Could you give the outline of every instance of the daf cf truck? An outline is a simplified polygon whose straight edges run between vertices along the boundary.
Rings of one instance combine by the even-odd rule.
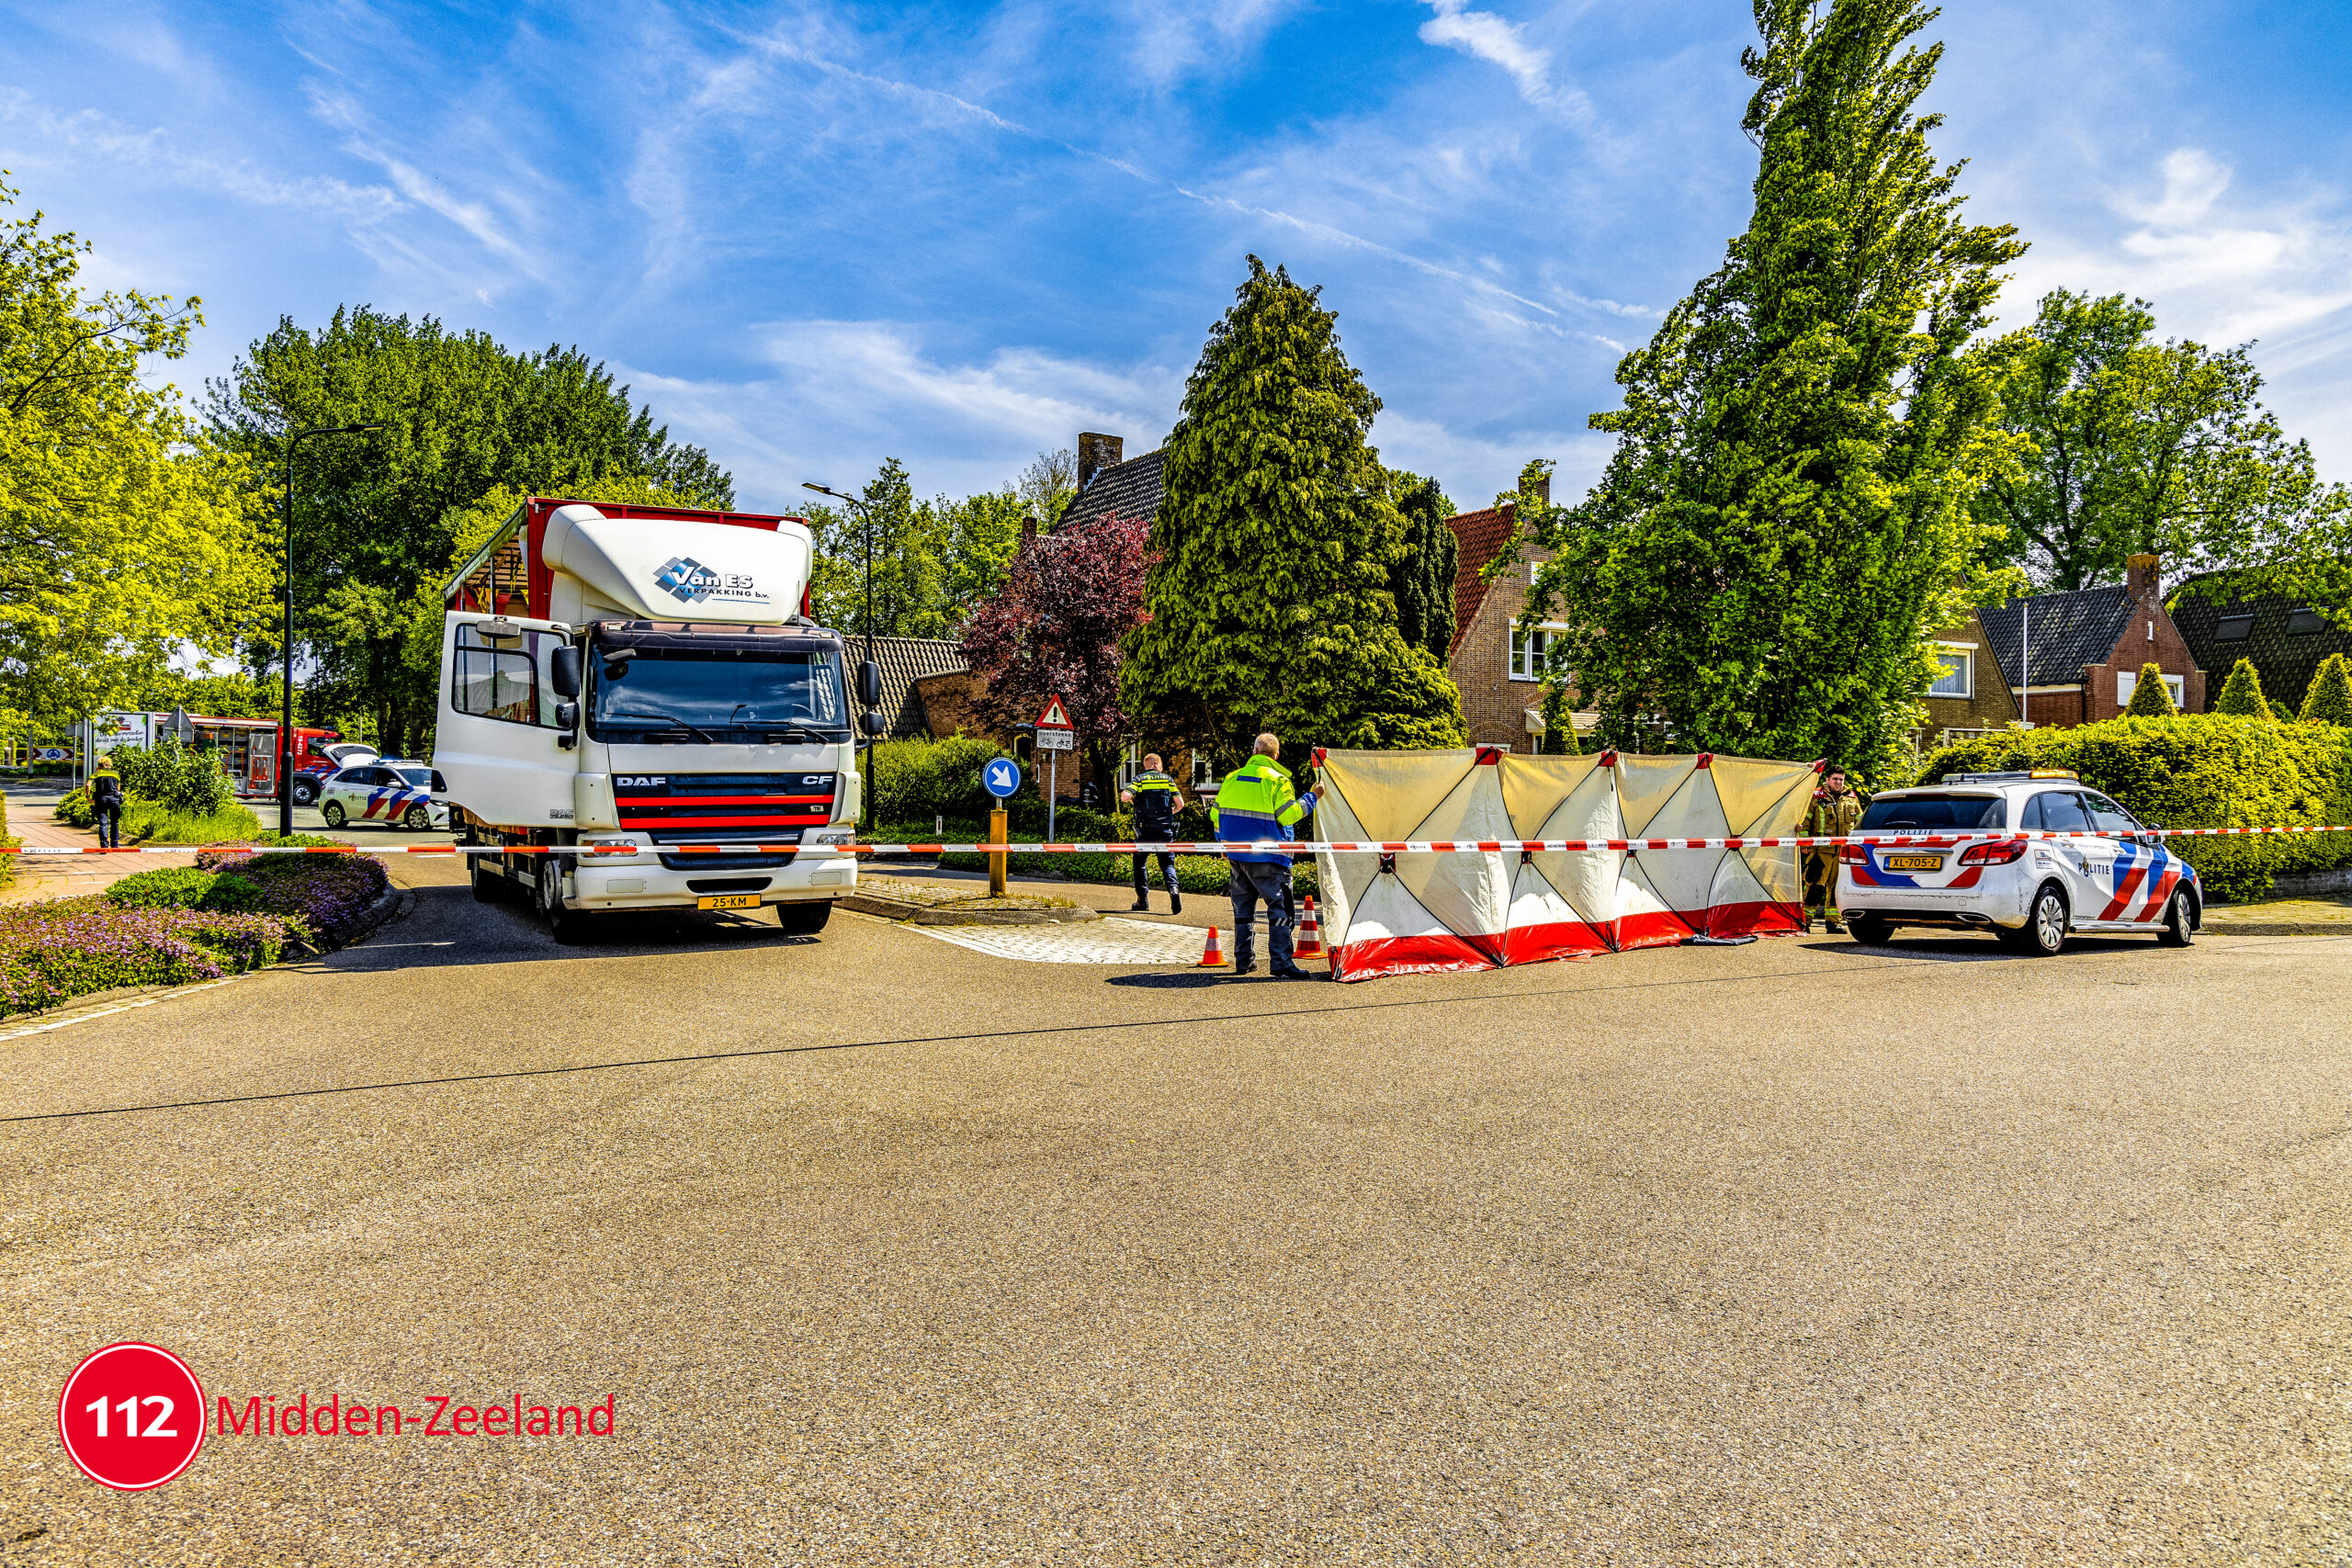
[[[798,518],[531,498],[446,587],[434,785],[460,844],[496,848],[468,855],[475,897],[488,901],[513,888],[527,895],[560,942],[578,939],[584,917],[598,911],[773,908],[785,931],[813,935],[856,882],[855,831],[862,795],[844,639],[808,616],[812,536]],[[878,671],[864,663],[854,671],[866,727],[877,723]]]

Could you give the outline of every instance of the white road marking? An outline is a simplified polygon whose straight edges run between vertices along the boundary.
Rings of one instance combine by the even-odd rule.
[[[157,995],[60,1020],[0,1033],[1,1042],[54,1031],[205,991],[270,971],[265,968],[225,976],[210,981],[175,987]]]
[[[906,927],[923,935],[999,958],[1037,963],[1162,965],[1198,964],[1206,933],[1198,928],[1164,926],[1111,918],[1083,924],[1018,927]]]

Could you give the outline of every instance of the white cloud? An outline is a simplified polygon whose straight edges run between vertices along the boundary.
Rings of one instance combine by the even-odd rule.
[[[2234,170],[2204,149],[2180,146],[2166,153],[2153,169],[2109,192],[2105,209],[2122,221],[2090,233],[2079,220],[2052,235],[2051,224],[2034,226],[2037,242],[2018,265],[2004,302],[2008,321],[2027,321],[2040,295],[2054,288],[2147,299],[2154,305],[2160,333],[2223,347],[2257,340],[2255,361],[2270,383],[2266,392],[2296,434],[2308,434],[2322,450],[2324,470],[2342,475],[2352,454],[2352,409],[2345,398],[2344,355],[2352,345],[2352,205],[2340,191],[2310,188],[2278,196],[2238,192]]]
[[[1550,80],[1551,51],[1528,43],[1523,27],[1493,13],[1466,9],[1468,0],[1427,0],[1437,15],[1421,26],[1418,35],[1424,42],[1462,51],[1499,66],[1513,78],[1522,97],[1532,105],[1561,112],[1572,119],[1582,120],[1589,118],[1589,105],[1582,92],[1556,88]]]
[[[675,436],[722,453],[737,477],[739,499],[745,505],[797,506],[803,479],[842,485],[863,481],[888,456],[907,461],[919,492],[967,493],[1005,484],[1037,452],[1069,446],[1081,429],[1125,435],[1131,456],[1156,447],[1175,421],[1183,373],[1160,366],[1108,367],[1013,345],[969,361],[933,353],[918,327],[889,321],[808,321],[773,324],[753,330],[755,351],[775,374],[736,382],[695,381],[632,369],[625,374],[638,400],[650,398]]]

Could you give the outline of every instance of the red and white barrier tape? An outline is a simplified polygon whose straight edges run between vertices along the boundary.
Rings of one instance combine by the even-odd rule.
[[[1693,839],[1666,838],[1520,840],[1288,841],[1182,841],[1163,843],[945,843],[814,845],[812,851],[882,857],[944,854],[1170,853],[1224,855],[1238,852],[1310,853],[1587,852],[1690,850],[1811,849],[1848,845],[1937,848],[1987,841],[2199,836],[2242,836],[2352,832],[2352,826],[2154,829],[2122,831],[1973,830],[1936,833]],[[695,842],[657,844],[333,846],[145,845],[117,849],[79,846],[27,846],[0,852],[33,856],[222,853],[226,854],[558,854],[594,858],[627,858],[640,854],[708,855],[797,853],[801,844]]]

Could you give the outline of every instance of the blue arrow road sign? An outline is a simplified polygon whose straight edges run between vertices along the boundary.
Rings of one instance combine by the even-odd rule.
[[[1009,798],[1019,790],[1021,780],[1019,767],[1010,759],[999,758],[991,761],[984,767],[981,781],[985,789],[996,798]]]

